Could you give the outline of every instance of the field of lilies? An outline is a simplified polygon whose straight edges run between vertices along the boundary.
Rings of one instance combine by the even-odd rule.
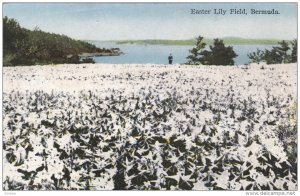
[[[246,67],[226,66],[140,65],[82,64],[80,65],[62,65],[7,67],[3,69],[3,190],[10,190],[205,190],[297,190],[297,64],[270,65],[263,67],[256,65]]]

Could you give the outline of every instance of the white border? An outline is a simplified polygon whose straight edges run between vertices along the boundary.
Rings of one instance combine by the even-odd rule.
[[[2,161],[0,162],[1,172],[1,177],[0,175],[1,183],[1,194],[7,196],[13,195],[22,196],[51,196],[70,195],[74,196],[91,195],[93,196],[106,195],[139,196],[144,196],[163,195],[182,196],[183,194],[187,194],[190,196],[208,195],[237,196],[245,196],[249,193],[258,193],[258,195],[261,195],[262,191],[2,191]],[[88,0],[89,2],[108,3],[112,3],[145,2],[153,3],[158,2],[164,2],[168,3],[175,2],[180,3],[195,2],[207,2],[211,3],[218,2],[236,2],[236,3],[240,2],[244,3],[247,2],[251,3],[260,2],[294,2],[298,3],[298,0],[290,0],[286,1],[274,0],[254,1],[236,0],[227,1],[223,0],[209,2],[209,1],[190,0],[186,1],[180,0],[163,0],[165,1],[160,0],[156,1],[152,0],[145,0],[141,1],[137,0],[131,0],[123,1],[125,0],[111,1]],[[54,0],[40,1],[34,0],[30,1],[18,0],[1,0],[1,10],[0,12],[2,16],[3,3],[18,2],[61,2],[79,2],[86,3],[87,1],[73,0],[66,0],[60,1]],[[2,53],[3,40],[2,39],[2,19],[0,23],[1,33],[0,41],[1,45],[1,52]],[[299,4],[298,6],[298,38],[299,36]],[[1,68],[0,83],[2,88],[2,70]],[[298,188],[299,186],[299,162],[298,160]],[[1,137],[1,150],[0,154],[2,158],[2,134]],[[3,65],[2,54],[1,54],[0,61],[1,65]],[[295,195],[299,195],[299,188],[295,193]],[[2,103],[0,108],[2,118]],[[290,191],[285,191],[285,193],[293,193]],[[298,103],[298,115],[299,113],[299,101]],[[298,74],[298,85],[300,81]],[[0,98],[1,104],[2,102],[2,95]],[[299,57],[299,48],[298,50],[298,59]],[[300,141],[299,138],[299,132],[298,135],[298,141]],[[298,98],[299,96],[299,88],[298,90]],[[298,145],[298,153],[299,151],[299,143]],[[298,123],[299,121],[299,114],[298,116]],[[298,124],[298,131],[299,129],[299,122]],[[1,121],[1,128],[2,126],[2,120]],[[276,192],[281,192],[280,190]]]

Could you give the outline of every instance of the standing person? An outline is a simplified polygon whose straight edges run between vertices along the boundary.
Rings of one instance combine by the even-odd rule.
[[[173,57],[171,53],[168,58],[169,64],[172,64],[173,60]]]

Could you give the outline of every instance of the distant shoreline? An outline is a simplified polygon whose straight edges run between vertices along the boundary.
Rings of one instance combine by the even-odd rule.
[[[78,55],[79,57],[83,58],[92,57],[107,56],[118,56],[125,53],[119,51],[117,52],[103,52],[87,53],[82,53]]]
[[[139,40],[108,40],[103,41],[99,40],[85,40],[83,41],[94,42],[112,42],[120,45],[125,44],[149,45],[180,45],[184,46],[184,45],[188,46],[197,44],[196,43],[196,39],[175,40],[169,39],[143,39]],[[263,38],[255,39],[244,38],[234,37],[224,37],[226,38],[221,38],[227,46],[228,45],[274,45],[283,40],[275,39],[261,39]],[[208,44],[212,44],[213,43],[213,39],[204,39],[204,42]],[[292,41],[290,40],[284,40],[287,41]]]
[[[153,45],[195,45],[196,43],[196,39],[180,40],[176,40],[158,39],[148,39],[144,40],[129,40],[113,41],[117,44],[131,44],[148,45],[146,44]],[[227,38],[222,38],[222,39],[226,45],[275,45],[282,40],[272,39],[254,39],[240,38],[231,37]],[[212,44],[213,43],[213,39],[205,39],[204,42],[208,44]],[[292,40],[288,40],[286,41],[290,41]]]

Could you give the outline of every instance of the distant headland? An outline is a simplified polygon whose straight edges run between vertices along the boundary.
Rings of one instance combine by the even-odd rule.
[[[178,40],[164,39],[154,39],[134,40],[118,40],[112,41],[117,43],[118,44],[141,44],[148,45],[146,44],[153,45],[195,45],[196,41],[196,37],[191,39]],[[275,45],[282,40],[277,39],[273,39],[255,38],[251,38],[231,37],[225,37],[221,39],[223,39],[225,44],[234,45]],[[205,42],[209,44],[213,43],[213,39],[205,39]]]

